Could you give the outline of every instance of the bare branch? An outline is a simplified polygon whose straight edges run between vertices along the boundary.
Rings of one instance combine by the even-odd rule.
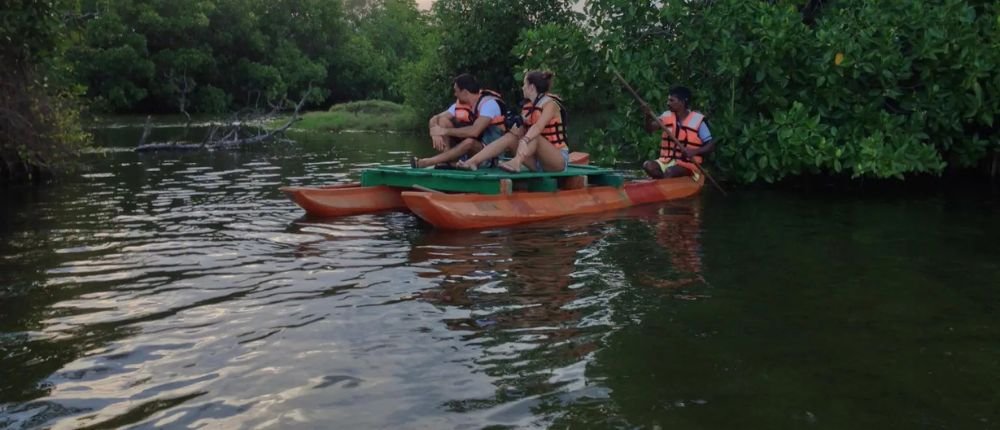
[[[283,135],[293,124],[301,119],[299,115],[313,91],[311,81],[299,101],[294,105],[284,96],[279,103],[266,102],[272,109],[269,113],[264,113],[259,109],[244,108],[232,114],[229,123],[224,126],[214,126],[200,144],[189,144],[176,141],[161,143],[144,144],[136,147],[134,151],[181,150],[218,149],[228,149],[272,141],[287,142],[287,139],[279,139],[275,136]],[[273,117],[284,107],[295,106],[288,121],[279,128],[269,130],[258,126],[254,137],[243,137],[244,124],[255,123],[263,119]],[[221,138],[215,139],[220,129],[224,130]]]

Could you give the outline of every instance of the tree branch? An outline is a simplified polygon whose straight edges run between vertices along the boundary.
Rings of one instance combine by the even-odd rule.
[[[284,134],[293,124],[301,119],[299,113],[313,92],[311,81],[308,87],[304,92],[300,100],[294,105],[294,109],[288,121],[280,127],[264,132],[259,131],[254,137],[241,137],[242,124],[272,116],[281,108],[288,105],[287,98],[283,98],[280,104],[267,103],[274,109],[269,114],[262,114],[256,110],[242,109],[233,115],[221,139],[214,139],[220,127],[215,125],[200,144],[190,143],[181,143],[177,141],[143,144],[143,140],[134,150],[140,152],[167,150],[179,150],[183,151],[205,149],[229,149],[247,145],[257,144],[276,140],[275,136]],[[246,116],[240,115],[246,111]]]

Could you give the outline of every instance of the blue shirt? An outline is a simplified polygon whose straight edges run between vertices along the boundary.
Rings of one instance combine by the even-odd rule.
[[[481,104],[479,114],[480,116],[484,116],[489,118],[493,118],[501,115],[501,111],[499,105],[495,99],[491,97],[487,97]],[[456,104],[453,103],[447,110],[453,117],[456,112]]]

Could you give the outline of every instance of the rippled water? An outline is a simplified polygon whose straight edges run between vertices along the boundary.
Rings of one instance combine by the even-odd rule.
[[[1000,346],[995,313],[1000,300],[1000,243],[995,198],[988,196],[822,197],[746,191],[724,198],[709,192],[694,199],[515,228],[462,232],[435,231],[408,214],[390,213],[325,220],[308,219],[276,190],[279,185],[348,182],[375,162],[403,162],[411,152],[428,151],[417,137],[343,134],[300,136],[300,143],[231,153],[141,155],[115,150],[93,155],[93,170],[80,181],[36,190],[5,190],[0,265],[0,428],[480,428],[484,427],[773,428],[870,426],[994,428],[999,424]],[[106,131],[107,145],[134,140],[122,131]]]

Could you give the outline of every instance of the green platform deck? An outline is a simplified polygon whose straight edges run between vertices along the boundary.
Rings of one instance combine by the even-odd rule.
[[[538,191],[555,191],[560,188],[559,184],[568,178],[585,177],[587,186],[607,186],[622,187],[624,180],[620,174],[612,170],[582,165],[572,165],[562,172],[531,172],[509,173],[497,168],[481,169],[475,171],[426,169],[415,169],[408,166],[385,166],[367,169],[362,173],[361,186],[375,186],[382,185],[407,188],[420,187],[445,192],[460,192],[484,194],[502,194],[515,190]]]

